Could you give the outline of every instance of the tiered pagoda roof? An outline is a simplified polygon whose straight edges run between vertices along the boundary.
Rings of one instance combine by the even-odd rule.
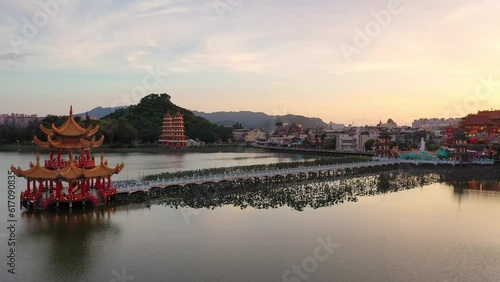
[[[104,135],[98,141],[94,136],[89,140],[85,138],[80,138],[71,140],[71,139],[62,140],[62,139],[56,140],[52,139],[51,135],[48,135],[45,142],[40,140],[35,136],[33,140],[39,147],[44,148],[67,149],[82,149],[87,150],[91,148],[95,148],[101,146],[104,140]]]
[[[104,136],[96,141],[95,135],[99,129],[99,125],[94,126],[90,124],[88,128],[84,128],[77,123],[74,119],[72,105],[70,108],[70,115],[67,121],[62,126],[56,127],[53,123],[51,129],[44,127],[41,123],[40,128],[47,136],[47,141],[42,141],[35,136],[33,140],[38,146],[43,148],[66,149],[70,150],[73,149],[80,149],[87,150],[101,146],[104,140]]]
[[[16,168],[12,165],[11,170],[19,177],[23,177],[31,179],[50,180],[62,179],[66,180],[87,179],[103,177],[119,173],[124,167],[124,163],[117,164],[115,168],[111,168],[107,166],[108,162],[104,158],[103,152],[101,155],[101,161],[99,165],[89,169],[80,168],[74,164],[73,159],[70,159],[70,165],[64,168],[59,168],[54,170],[45,168],[44,166],[40,165],[40,158],[39,154],[37,155],[36,164],[30,163],[30,169],[26,170],[22,170],[20,167]]]

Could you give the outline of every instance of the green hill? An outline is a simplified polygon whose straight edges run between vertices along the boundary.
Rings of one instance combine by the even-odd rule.
[[[204,118],[196,116],[189,110],[179,107],[171,102],[169,94],[151,94],[141,99],[140,103],[123,109],[119,109],[105,117],[101,121],[102,131],[106,136],[108,142],[128,143],[135,139],[151,143],[156,142],[161,134],[163,119],[168,110],[173,114],[179,110],[184,117],[186,135],[191,139],[198,139],[209,143],[221,140],[226,142],[227,140],[232,138],[232,129],[214,124]]]

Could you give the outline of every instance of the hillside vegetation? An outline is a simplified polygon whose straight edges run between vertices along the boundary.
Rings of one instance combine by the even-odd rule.
[[[190,111],[173,104],[169,95],[165,94],[151,94],[141,99],[140,103],[123,109],[119,109],[101,120],[102,131],[106,136],[109,142],[128,143],[135,139],[151,143],[156,142],[161,134],[163,119],[168,110],[173,115],[178,111],[184,116],[186,135],[191,139],[198,139],[206,142],[227,141],[232,138],[232,129],[214,124],[204,118],[196,116]]]

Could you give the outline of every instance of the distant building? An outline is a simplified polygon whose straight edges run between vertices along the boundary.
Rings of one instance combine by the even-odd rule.
[[[382,133],[378,136],[377,143],[376,155],[382,157],[390,157],[391,155],[391,143],[392,137],[389,133],[385,132],[380,132]]]
[[[332,130],[343,130],[345,128],[344,124],[338,124],[331,122],[329,124],[329,129]]]
[[[412,128],[414,128],[424,130],[430,130],[438,128],[444,128],[448,126],[454,126],[458,125],[461,120],[460,118],[447,118],[449,119],[441,118],[419,118],[421,119],[414,120],[412,123]]]
[[[389,118],[386,123],[382,123],[382,121],[379,122],[379,124],[377,124],[377,127],[381,129],[390,129],[388,130],[398,127],[397,123],[395,122],[390,118]]]
[[[168,111],[163,120],[162,133],[158,141],[160,146],[171,147],[187,147],[187,142],[188,138],[185,134],[184,122],[182,114],[179,111],[172,117]]]
[[[460,125],[461,130],[464,131],[469,143],[476,144],[483,144],[488,143],[490,135],[494,135],[498,134],[499,129],[499,125],[491,120],[488,115],[481,115],[478,114],[474,115],[469,115],[463,119]]]
[[[336,150],[338,151],[349,152],[353,152],[358,150],[358,138],[357,134],[353,133],[341,133],[336,136]]]
[[[189,139],[187,141],[187,146],[190,147],[202,147],[206,145],[205,142],[197,140]]]
[[[267,132],[263,131],[261,129],[257,129],[246,132],[245,138],[245,142],[249,142],[251,143],[267,139]]]
[[[17,114],[13,113],[11,114],[0,114],[0,126],[7,125],[5,126],[10,126],[27,127],[30,123],[31,122],[39,119],[37,115],[35,114],[31,115],[23,114]]]
[[[446,147],[452,147],[455,143],[455,136],[456,134],[459,130],[458,126],[447,126],[444,131],[443,137],[442,140],[442,145]]]
[[[244,129],[237,129],[233,130],[233,140],[237,143],[243,143],[245,142],[245,138],[248,132],[248,130]]]

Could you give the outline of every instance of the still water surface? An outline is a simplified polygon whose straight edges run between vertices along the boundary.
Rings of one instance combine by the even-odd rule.
[[[291,281],[500,281],[500,194],[498,180],[481,183],[463,183],[459,186],[439,183],[400,192],[357,198],[357,202],[348,202],[328,207],[298,211],[287,205],[272,209],[242,208],[234,204],[212,209],[173,208],[161,205],[130,205],[85,212],[18,214],[16,245],[16,276],[8,274],[6,265],[7,243],[6,227],[0,229],[1,281],[282,281],[283,274],[288,272]],[[146,174],[179,169],[193,169],[220,166],[303,160],[303,158],[265,153],[240,153],[186,154],[175,165],[175,156],[141,154],[109,155],[110,165],[122,160],[128,165],[131,176],[139,169],[146,169]],[[0,177],[1,183],[6,183],[7,170],[12,162],[26,167],[33,156],[29,154],[0,153],[0,164],[4,172]],[[0,226],[7,226],[6,192],[4,188],[0,192]],[[332,243],[331,255],[323,246],[328,240]],[[321,260],[315,258],[315,252],[319,248]],[[25,184],[18,178],[19,188]]]

